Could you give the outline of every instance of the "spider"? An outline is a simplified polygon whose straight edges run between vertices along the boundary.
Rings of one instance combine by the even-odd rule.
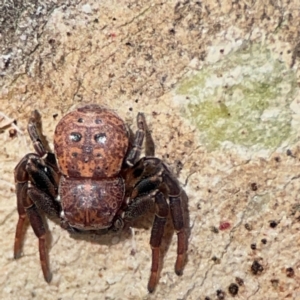
[[[154,156],[154,144],[143,114],[138,112],[137,119],[137,131],[135,135],[129,130],[122,119],[111,110],[95,104],[90,104],[79,108],[65,115],[57,124],[54,135],[54,153],[49,152],[42,131],[41,114],[36,110],[31,113],[27,129],[33,144],[35,151],[24,156],[15,168],[14,174],[16,187],[17,207],[19,217],[16,229],[14,248],[14,259],[20,258],[24,236],[24,225],[27,217],[39,242],[39,249],[40,261],[45,281],[49,283],[52,278],[47,257],[46,230],[43,219],[43,214],[51,218],[58,220],[62,228],[72,232],[82,233],[86,231],[107,230],[121,230],[124,226],[154,207],[155,213],[151,234],[150,243],[152,250],[152,260],[151,273],[148,284],[148,291],[153,292],[159,280],[160,247],[167,218],[170,211],[174,228],[177,233],[177,259],[175,265],[175,271],[178,276],[182,274],[186,256],[187,242],[184,226],[184,217],[182,203],[182,190],[177,180],[165,164],[159,159]],[[145,157],[140,159],[141,149],[145,137]]]

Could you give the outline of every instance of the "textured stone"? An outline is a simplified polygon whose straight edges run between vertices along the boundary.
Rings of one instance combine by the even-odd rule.
[[[28,1],[16,2],[14,6],[7,1],[0,9],[0,133],[1,149],[0,153],[1,255],[0,296],[4,299],[141,299],[195,299],[230,297],[229,287],[234,283],[239,286],[235,299],[299,299],[299,231],[300,227],[299,184],[299,89],[299,49],[298,22],[300,13],[298,1],[281,1],[280,6],[270,1],[229,1],[41,1]],[[24,155],[33,150],[26,131],[27,120],[32,109],[37,109],[42,113],[44,130],[51,148],[54,128],[62,116],[72,108],[86,102],[94,102],[112,108],[135,129],[135,117],[138,111],[144,112],[156,143],[156,154],[167,162],[178,176],[188,195],[189,256],[183,276],[179,277],[173,272],[176,255],[176,234],[172,239],[169,225],[164,243],[165,255],[160,281],[153,296],[147,294],[147,283],[150,272],[151,249],[149,245],[150,231],[137,223],[134,231],[100,237],[93,234],[72,238],[57,225],[49,221],[50,232],[49,251],[53,280],[49,285],[44,282],[39,262],[37,241],[31,229],[27,233],[21,259],[14,261],[12,253],[17,216],[12,169]],[[249,99],[242,88],[252,82],[257,99],[253,107],[249,107]],[[239,120],[250,138],[242,139],[239,135],[243,129],[236,126]],[[251,268],[255,260],[263,267],[255,275]],[[256,89],[258,83],[270,84],[264,91]],[[235,122],[230,122],[225,116],[228,112],[234,115]],[[10,128],[16,128],[17,137],[9,137]],[[224,84],[231,88],[231,93],[224,92]],[[216,135],[213,130],[227,126]],[[208,121],[206,128],[199,126]],[[278,226],[269,226],[274,221]]]

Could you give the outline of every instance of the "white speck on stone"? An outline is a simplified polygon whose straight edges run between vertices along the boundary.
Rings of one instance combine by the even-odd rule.
[[[297,98],[296,96],[296,99],[290,104],[290,108],[295,114],[299,114],[300,116],[300,92]]]
[[[9,59],[10,59],[11,55],[11,53],[10,53],[6,55],[2,55],[2,59],[6,61]]]
[[[25,41],[27,39],[27,35],[24,34],[20,36],[20,40]]]
[[[10,294],[12,292],[12,288],[10,286],[6,286],[5,288],[4,286],[3,292],[7,294]]]
[[[39,6],[36,11],[36,15],[40,15],[42,13],[43,9],[43,7],[41,6]]]
[[[112,242],[113,245],[118,244],[120,240],[120,238],[118,237],[113,237],[111,242]]]
[[[222,41],[208,48],[208,52],[206,60],[209,63],[214,63],[218,61],[224,57],[226,55],[230,53],[238,50],[241,46],[243,42],[243,41],[239,39],[239,40],[232,42],[234,41]]]
[[[87,14],[91,14],[92,13],[92,9],[90,5],[91,4],[86,4],[82,6],[82,11]]]
[[[199,68],[199,62],[198,58],[194,58],[190,61],[189,66],[189,67],[194,69]]]
[[[110,285],[114,284],[122,280],[123,275],[119,274],[116,274],[112,271],[108,270],[106,274],[106,278],[105,278],[107,283]]]
[[[268,109],[264,110],[264,111],[261,116],[261,120],[264,121],[269,121],[271,119],[277,118],[279,115],[281,111],[279,108],[272,108]]]

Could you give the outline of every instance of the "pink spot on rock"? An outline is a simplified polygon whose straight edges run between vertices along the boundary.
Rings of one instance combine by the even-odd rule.
[[[225,230],[229,228],[230,228],[230,223],[225,221],[223,222],[221,222],[219,226],[220,231],[221,230]]]

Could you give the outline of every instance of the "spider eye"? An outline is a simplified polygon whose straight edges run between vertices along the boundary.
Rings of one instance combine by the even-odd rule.
[[[94,138],[97,143],[101,144],[105,144],[106,140],[106,134],[104,133],[97,133],[99,134],[95,134]]]
[[[69,139],[74,142],[79,142],[81,140],[82,136],[80,133],[76,132],[72,132],[71,134],[70,132]]]
[[[82,123],[84,122],[82,118],[79,118],[77,121],[77,122]]]

